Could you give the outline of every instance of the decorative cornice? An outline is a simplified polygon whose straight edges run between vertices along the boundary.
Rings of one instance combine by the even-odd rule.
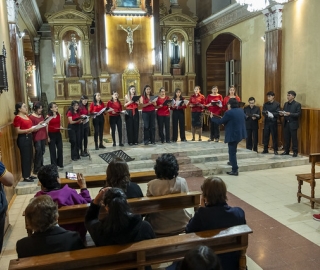
[[[163,26],[176,26],[191,27],[195,27],[197,23],[197,18],[193,18],[185,14],[182,14],[176,13],[174,14],[169,14],[165,16],[163,16],[160,20],[160,25]]]
[[[196,31],[196,37],[202,38],[208,35],[211,35],[222,30],[239,23],[252,18],[261,14],[261,12],[249,12],[246,7],[247,6],[242,6],[238,4],[234,4],[229,6],[221,11],[207,18],[198,24]]]
[[[85,14],[79,11],[71,9],[65,9],[61,11],[59,11],[51,15],[47,18],[49,24],[63,24],[61,25],[73,23],[71,24],[73,25],[77,25],[82,24],[91,25],[92,21],[92,18],[91,18]]]
[[[25,23],[29,32],[32,36],[37,36],[37,30],[40,29],[40,28],[43,23],[39,9],[37,5],[36,0],[22,0],[19,4],[19,14],[22,19]]]

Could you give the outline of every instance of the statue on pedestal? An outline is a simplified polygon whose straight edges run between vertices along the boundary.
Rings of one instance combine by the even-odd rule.
[[[177,36],[173,36],[172,40],[170,40],[171,52],[171,65],[178,65],[180,61],[180,45],[179,45]]]
[[[74,65],[77,63],[76,59],[77,43],[75,36],[75,34],[71,34],[71,41],[69,47],[70,53],[70,57],[68,62],[69,64]]]

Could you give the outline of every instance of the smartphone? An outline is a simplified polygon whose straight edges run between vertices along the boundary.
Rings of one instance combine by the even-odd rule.
[[[76,173],[66,172],[66,178],[72,180],[77,180],[77,174]]]

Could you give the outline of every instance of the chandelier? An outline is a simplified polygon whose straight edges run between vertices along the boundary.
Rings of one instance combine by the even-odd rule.
[[[268,0],[235,0],[241,5],[248,5],[247,11],[253,12],[265,9],[266,7],[270,5],[270,1]],[[282,4],[287,2],[290,0],[274,0],[272,1],[278,3]]]

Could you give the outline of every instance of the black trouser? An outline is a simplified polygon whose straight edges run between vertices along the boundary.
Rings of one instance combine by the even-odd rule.
[[[79,151],[81,146],[80,143],[80,124],[69,124],[68,127],[71,130],[68,130],[69,140],[69,141],[71,144],[71,159],[80,159]]]
[[[221,138],[220,137],[220,135],[219,124],[216,123],[212,121],[209,122],[211,122],[210,127],[210,139],[212,140]]]
[[[63,146],[62,137],[60,132],[49,132],[48,135],[50,139],[49,146],[50,156],[51,164],[61,167],[63,167]]]
[[[250,150],[257,151],[258,137],[258,129],[247,129],[246,147],[246,148]]]
[[[33,149],[32,138],[32,134],[19,134],[17,140],[17,144],[19,148],[20,152],[21,163],[22,175],[23,178],[28,178],[31,174],[31,169],[33,157]]]
[[[228,146],[229,160],[230,162],[232,167],[232,171],[234,172],[238,171],[237,158],[236,154],[237,152],[237,146],[239,142],[228,142]]]
[[[180,137],[181,141],[185,140],[185,117],[184,110],[173,110],[172,115],[172,141],[177,141],[178,135],[178,125],[179,123]]]
[[[131,110],[126,110],[127,113],[125,117],[127,133],[128,143],[130,144],[134,143],[138,143],[139,125],[139,114],[138,109],[135,109],[135,113],[133,116],[133,111]]]
[[[264,150],[267,151],[268,149],[270,133],[271,133],[273,143],[273,147],[274,151],[277,151],[278,149],[278,143],[277,126],[277,122],[265,122],[264,129],[263,138]]]
[[[89,127],[89,121],[88,123],[82,124],[80,124],[80,150],[86,150],[88,145],[88,141]],[[83,149],[82,147],[83,145]]]
[[[162,144],[164,141],[169,142],[170,140],[170,116],[161,116],[157,115],[158,126],[159,136],[161,140]],[[165,139],[164,136],[163,127],[165,127]]]
[[[119,144],[122,144],[122,123],[121,116],[119,115],[115,116],[109,116],[109,120],[112,133],[112,139],[114,144],[116,144],[115,135],[116,129],[117,127],[119,139]]]
[[[101,115],[99,115],[94,118],[93,117],[94,134],[94,140],[97,145],[98,141],[98,135],[99,137],[99,141],[101,145],[103,143],[103,139],[104,123],[104,117],[101,113]]]
[[[284,147],[285,152],[288,152],[289,154],[290,150],[291,141],[292,139],[292,149],[293,153],[298,153],[298,142],[297,133],[297,129],[291,129],[289,123],[285,123],[284,128],[284,138],[285,142]]]
[[[152,144],[153,143],[155,142],[155,111],[148,111],[146,112],[142,112],[142,116],[144,124],[144,143],[149,143],[150,140]]]
[[[34,147],[35,151],[34,158],[34,166],[33,170],[34,174],[37,174],[39,170],[43,165],[43,156],[45,152],[45,146],[46,140],[44,139],[45,140],[34,141]]]

